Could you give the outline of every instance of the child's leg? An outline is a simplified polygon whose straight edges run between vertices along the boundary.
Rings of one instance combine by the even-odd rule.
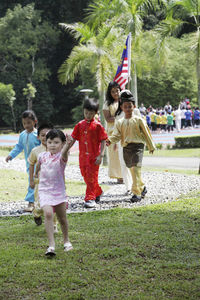
[[[34,205],[33,214],[34,218],[41,218],[42,214],[43,216],[43,211],[40,206],[38,194],[38,183],[39,183],[38,179],[34,179],[35,184],[34,191],[34,196],[35,200]]]
[[[134,195],[141,196],[141,194],[143,190],[145,185],[144,184],[141,177],[141,167],[137,167],[135,166],[131,168],[130,169],[130,170],[132,178],[133,183],[132,186],[132,192]]]
[[[51,247],[55,248],[54,233],[53,215],[53,210],[52,206],[47,205],[46,204],[43,208],[45,220],[45,228],[46,230],[49,243],[49,247]]]
[[[64,202],[60,204],[55,206],[55,211],[59,222],[61,226],[61,228],[63,235],[64,244],[69,241],[68,234],[68,225],[66,213],[66,202]]]
[[[98,176],[99,166],[97,165],[90,165],[88,166],[80,166],[81,172],[82,175],[86,184],[86,190],[85,201],[91,200],[95,200],[98,195],[99,197],[102,193],[102,190],[98,183]]]

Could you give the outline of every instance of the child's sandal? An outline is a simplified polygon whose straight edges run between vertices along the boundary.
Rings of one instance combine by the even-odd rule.
[[[69,242],[68,242],[64,244],[64,252],[67,252],[73,249],[73,247],[71,243]]]
[[[55,250],[53,247],[48,247],[46,252],[45,255],[49,257],[52,257],[56,255]]]

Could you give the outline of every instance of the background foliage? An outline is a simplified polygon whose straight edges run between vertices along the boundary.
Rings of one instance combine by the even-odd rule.
[[[27,108],[27,99],[23,92],[29,83],[33,84],[36,89],[36,93],[33,102],[33,109],[36,113],[40,122],[49,120],[58,125],[69,125],[81,118],[81,106],[83,97],[79,92],[81,88],[89,88],[94,90],[93,97],[98,98],[97,89],[94,70],[88,69],[86,65],[72,83],[62,85],[58,82],[57,73],[60,66],[70,54],[77,42],[57,24],[62,23],[72,23],[85,20],[87,13],[86,9],[93,1],[85,0],[62,0],[55,1],[51,0],[41,1],[21,0],[0,1],[0,82],[6,85],[12,84],[16,99],[13,104],[13,112],[12,112],[8,104],[0,97],[0,126],[8,126],[13,127],[13,113],[15,114],[18,131],[21,126],[20,114]],[[153,105],[154,107],[163,106],[168,100],[175,106],[185,97],[191,98],[195,105],[197,88],[194,61],[194,54],[191,50],[188,41],[191,37],[183,36],[184,32],[192,32],[191,26],[184,26],[178,35],[179,39],[170,37],[168,41],[171,49],[167,59],[162,66],[156,60],[154,47],[144,35],[140,51],[145,57],[145,61],[138,60],[138,87],[139,105],[142,101],[146,106]],[[143,18],[143,28],[147,33],[154,28],[165,16],[165,7],[160,0],[160,4],[153,8],[149,6],[145,8],[145,14]],[[125,41],[118,40],[122,45]]]

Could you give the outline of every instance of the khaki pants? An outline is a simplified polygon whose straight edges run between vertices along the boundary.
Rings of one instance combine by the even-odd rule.
[[[144,184],[141,177],[141,167],[137,167],[133,166],[135,167],[129,168],[131,173],[132,179],[132,190],[131,188],[132,193],[138,196],[141,196],[141,194],[143,190],[145,185]]]
[[[141,192],[143,191],[145,185],[144,184],[141,177],[141,169],[143,156],[144,148],[144,144],[142,143],[130,143],[125,147],[123,148],[123,152],[124,160],[131,173],[132,179],[132,188],[131,190],[134,195],[141,196]]]

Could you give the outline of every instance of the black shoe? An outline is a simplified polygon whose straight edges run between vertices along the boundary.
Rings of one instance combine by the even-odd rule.
[[[141,198],[144,198],[147,192],[146,186],[145,185],[141,194]]]
[[[133,195],[131,199],[130,200],[132,203],[139,202],[141,201],[141,197],[136,195]]]
[[[100,197],[102,196],[97,196],[95,200],[96,203],[99,203],[100,201]]]
[[[34,217],[34,222],[35,220],[36,225],[40,226],[42,223],[42,217]]]

